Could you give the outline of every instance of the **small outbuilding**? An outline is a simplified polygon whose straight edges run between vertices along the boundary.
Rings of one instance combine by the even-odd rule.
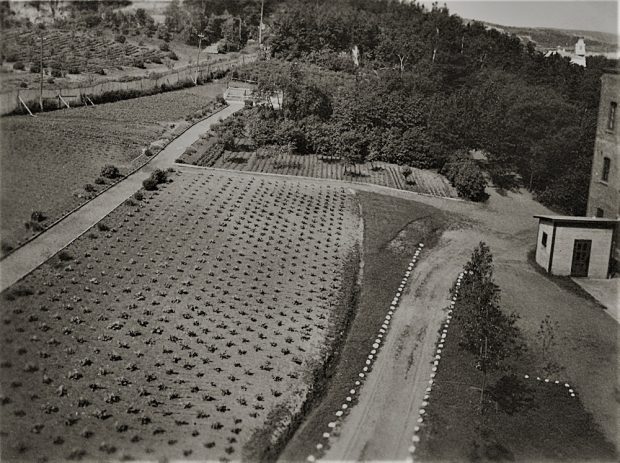
[[[619,220],[599,218],[545,215],[535,215],[539,220],[539,224],[536,251],[536,262],[550,274],[576,277],[607,278],[609,274],[614,240],[614,232]]]

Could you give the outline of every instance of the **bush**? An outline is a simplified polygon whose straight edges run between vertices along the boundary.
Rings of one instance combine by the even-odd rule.
[[[53,84],[55,81],[56,80],[52,77],[50,77],[47,79],[47,83]]]
[[[102,185],[106,183],[104,178],[100,177],[96,178],[94,183],[100,185]]]
[[[96,189],[93,184],[88,183],[84,186],[84,190],[87,192],[95,192],[96,190]]]
[[[215,99],[216,103],[220,105],[225,105],[226,103],[226,101],[223,96],[224,95],[218,94]]]
[[[61,69],[56,68],[52,68],[51,72],[51,76],[56,78],[60,78],[62,77],[62,73]]]
[[[159,45],[159,49],[164,52],[166,52],[170,51],[170,48],[168,43],[164,42]]]
[[[174,51],[170,51],[169,56],[168,54],[169,59],[176,61],[179,59],[177,55]]]
[[[474,162],[469,162],[464,164],[463,164],[455,178],[454,185],[459,195],[473,201],[483,201],[488,197],[485,191],[486,181],[482,172]]]
[[[47,218],[43,212],[41,211],[33,211],[31,214],[31,221],[36,222],[41,222],[47,219]]]
[[[126,38],[125,35],[119,35],[115,37],[115,41],[119,43],[124,44],[126,42]]]
[[[98,224],[97,222],[97,227],[99,231],[104,232],[108,231],[110,230],[108,226],[104,223],[103,222],[99,222]]]
[[[113,179],[119,176],[120,176],[120,172],[118,168],[114,165],[108,164],[103,167],[100,175],[103,177],[110,179]]]
[[[33,63],[30,67],[29,69],[31,73],[39,73],[41,72],[41,68],[39,64],[37,63]]]
[[[152,191],[157,189],[157,185],[163,183],[167,182],[168,178],[167,176],[167,172],[157,169],[152,173],[150,177],[143,181],[143,185],[144,189],[148,191]]]
[[[28,88],[28,84],[27,83],[22,81],[22,83],[21,81],[19,85],[20,87],[21,88]]]
[[[25,65],[23,62],[19,61],[18,61],[13,64],[13,69],[16,70],[23,70],[25,69]]]
[[[157,182],[154,178],[150,177],[143,181],[143,185],[144,189],[148,191],[152,191],[157,189]]]
[[[411,175],[413,171],[412,170],[408,165],[401,170],[402,175],[405,177],[406,180]]]
[[[142,201],[144,198],[144,194],[140,191],[138,191],[134,193],[133,198],[138,201]]]

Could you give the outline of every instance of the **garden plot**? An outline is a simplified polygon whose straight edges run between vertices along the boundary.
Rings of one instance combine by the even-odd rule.
[[[195,144],[194,149],[182,156],[181,161],[202,166],[248,171],[352,181],[379,185],[442,197],[457,198],[458,194],[455,189],[445,177],[433,171],[412,168],[409,177],[403,176],[403,167],[383,162],[366,163],[353,166],[347,166],[338,159],[309,154],[303,155],[262,152],[229,152],[219,153],[212,150],[208,144]]]
[[[344,268],[356,264],[359,219],[353,196],[342,188],[299,184],[293,181],[237,178],[202,173],[174,176],[174,182],[146,196],[143,202],[124,204],[96,227],[2,295],[1,352],[1,438],[3,459],[120,459],[124,458],[255,459],[265,455],[301,408],[311,390],[313,374],[322,367],[345,320],[348,285]]]
[[[132,162],[152,142],[164,136],[169,137],[175,135],[179,120],[203,110],[211,111],[213,99],[222,91],[222,84],[210,84],[192,88],[108,104],[43,113],[34,118],[21,115],[0,118],[0,131],[2,138],[0,148],[0,163],[1,233],[4,253],[33,235],[33,230],[24,228],[24,223],[30,220],[32,211],[41,211],[49,220],[43,224],[47,226],[53,221],[88,200],[92,193],[85,191],[85,185],[90,184],[97,192],[106,186],[94,183],[104,165],[113,164],[120,168],[123,174],[135,166]]]

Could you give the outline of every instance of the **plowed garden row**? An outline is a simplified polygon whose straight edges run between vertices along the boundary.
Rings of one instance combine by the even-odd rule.
[[[403,175],[400,166],[383,162],[367,163],[354,166],[346,166],[337,160],[333,160],[316,155],[305,155],[283,154],[264,156],[257,152],[243,153],[236,152],[232,153],[227,152],[220,156],[208,156],[208,150],[206,155],[197,159],[195,164],[204,166],[245,171],[260,172],[341,180],[347,180],[368,183],[443,197],[456,198],[458,194],[454,188],[444,176],[432,171],[413,168],[408,182]]]
[[[346,317],[346,297],[350,289],[344,268],[357,268],[359,219],[353,195],[340,187],[302,185],[293,181],[242,179],[198,173],[173,176],[174,181],[147,195],[141,203],[131,201],[121,206],[96,227],[2,295],[0,396],[2,459],[159,459],[172,458],[236,460],[243,458],[256,460],[270,451],[307,398],[314,374],[329,354]]]
[[[216,95],[222,91],[222,84],[209,84],[187,89],[108,104],[38,114],[36,119],[25,115],[0,118],[0,161],[1,233],[3,248],[16,245],[33,235],[33,231],[25,228],[24,223],[29,220],[33,211],[42,211],[49,223],[87,200],[89,193],[83,189],[88,182],[98,191],[105,186],[94,183],[104,165],[114,164],[126,173],[145,147],[162,137],[170,137],[184,127],[180,123],[171,128],[170,124],[209,108]]]

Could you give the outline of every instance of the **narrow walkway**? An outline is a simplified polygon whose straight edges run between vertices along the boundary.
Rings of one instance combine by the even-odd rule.
[[[173,166],[176,160],[184,151],[188,147],[198,139],[200,135],[209,130],[213,124],[228,117],[237,111],[243,108],[243,103],[231,102],[229,106],[215,114],[197,123],[174,140],[147,164],[83,206],[8,256],[0,262],[0,291],[3,291],[31,272],[44,262],[76,239],[111,212],[142,187],[142,182],[156,169],[166,169]]]

